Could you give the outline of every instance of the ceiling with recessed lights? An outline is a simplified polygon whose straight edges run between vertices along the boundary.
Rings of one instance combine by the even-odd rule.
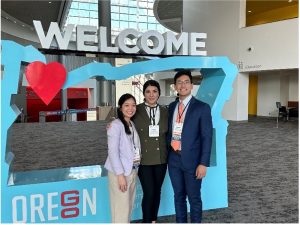
[[[33,20],[38,20],[42,21],[42,26],[43,24],[44,29],[48,29],[50,22],[60,22],[64,5],[66,1],[65,0],[61,1],[56,0],[48,1],[50,0],[28,1],[20,0],[22,1],[8,0],[1,0],[1,14],[2,19],[8,19],[12,20],[12,22],[16,21],[20,25],[33,26]]]
[[[17,1],[13,0],[1,0],[1,5],[2,19],[8,19],[21,25],[26,26],[28,25],[32,27],[32,20],[38,20],[42,21],[43,27],[46,31],[51,22],[57,22],[61,23],[65,7],[70,0],[35,0],[37,1],[29,0],[30,1],[22,0]],[[249,26],[272,22],[286,19],[297,18],[298,16],[298,0],[246,0],[246,25]],[[174,31],[181,32],[182,12],[183,5],[182,0],[155,0],[154,6],[157,7],[154,11],[155,15],[159,21]]]

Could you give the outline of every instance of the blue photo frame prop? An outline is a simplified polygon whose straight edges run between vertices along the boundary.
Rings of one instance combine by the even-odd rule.
[[[59,175],[66,172],[59,169],[46,171],[32,171],[24,173],[15,173],[9,169],[13,159],[13,155],[9,140],[10,128],[20,113],[19,109],[13,104],[13,96],[17,94],[20,81],[20,70],[22,63],[30,63],[37,60],[46,63],[45,56],[32,46],[22,46],[12,41],[5,40],[1,41],[3,73],[1,83],[1,201],[1,222],[6,223],[16,222],[79,223],[107,223],[111,221],[110,215],[108,183],[103,166],[97,165],[89,167],[68,168],[67,174],[85,171],[92,171],[97,176],[89,176],[85,179],[78,179],[68,176],[63,176],[67,179],[58,179]],[[228,199],[226,159],[226,139],[228,122],[223,119],[221,114],[224,104],[230,98],[232,91],[232,85],[237,74],[237,67],[224,57],[175,56],[173,57],[163,58],[128,64],[120,67],[113,67],[109,64],[96,62],[85,65],[69,72],[63,89],[71,87],[92,77],[101,76],[108,80],[116,80],[125,79],[134,75],[171,70],[176,68],[199,69],[204,78],[195,97],[211,105],[214,132],[211,166],[208,170],[202,186],[203,210],[228,207]],[[173,199],[173,192],[168,174],[163,185],[161,204],[159,212],[159,216],[175,214]],[[132,219],[141,219],[142,215],[140,206],[142,195],[142,188],[138,184],[136,201]],[[53,180],[34,182],[34,177],[42,174],[52,176]],[[22,180],[24,178],[23,182],[18,183],[13,181]]]

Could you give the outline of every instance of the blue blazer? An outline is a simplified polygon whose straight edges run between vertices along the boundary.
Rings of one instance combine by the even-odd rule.
[[[209,166],[210,162],[211,149],[212,145],[212,137],[213,133],[211,111],[209,105],[192,97],[185,116],[181,140],[181,166],[186,170],[192,173],[194,173],[198,165],[200,164],[205,166]],[[168,133],[167,140],[169,148],[169,153],[168,162],[170,166],[180,166],[173,164],[178,164],[178,157],[171,147],[172,129],[173,118],[175,107],[177,106],[178,100],[176,100],[169,105]]]

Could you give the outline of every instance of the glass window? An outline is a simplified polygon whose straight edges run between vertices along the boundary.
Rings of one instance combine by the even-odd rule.
[[[79,23],[82,25],[89,25],[89,18],[80,18]]]
[[[89,11],[83,10],[79,10],[79,16],[82,17],[89,17]]]
[[[129,14],[137,14],[137,8],[133,7],[131,8],[129,8]]]
[[[148,8],[154,9],[153,8],[153,2],[148,2]]]
[[[98,11],[98,4],[90,4],[90,9],[93,10]]]
[[[128,21],[128,14],[120,14],[120,20]]]
[[[147,15],[147,9],[139,8],[139,14],[142,15]]]
[[[98,12],[94,11],[90,11],[90,17],[93,18],[98,18]]]
[[[111,6],[111,12],[119,12],[119,6]]]
[[[154,16],[153,11],[152,9],[148,9],[148,15],[150,16]]]
[[[156,24],[156,30],[160,32],[161,33],[163,33],[167,31],[167,29],[161,25],[160,24]]]
[[[137,27],[137,23],[135,22],[129,22],[129,28],[133,28],[136,29]]]
[[[119,22],[120,21],[112,20],[111,23],[112,28],[116,28],[120,27]]]
[[[148,29],[152,30],[156,30],[156,24],[148,23]]]
[[[139,23],[139,29],[142,31],[146,31],[147,29],[147,23]]]
[[[141,31],[152,30],[156,30],[162,33],[169,30],[159,24],[153,14],[153,4],[155,0],[111,0],[111,7],[112,31],[112,40],[120,31],[129,27]],[[80,24],[98,26],[98,0],[71,0],[71,5],[69,11],[68,17],[65,21],[65,26],[70,23],[75,24]]]
[[[79,9],[83,9],[88,10],[89,8],[89,3],[84,3],[80,2],[79,5]]]
[[[121,0],[120,3],[120,5],[128,5],[129,3],[129,1],[127,0]]]
[[[138,4],[140,7],[147,8],[147,2],[141,1],[139,1]]]
[[[69,16],[79,16],[79,10],[75,9],[70,9]]]
[[[128,14],[129,12],[128,7],[120,7],[120,13]]]
[[[78,2],[73,1],[71,5],[71,8],[76,8],[74,9],[78,8]]]
[[[129,0],[129,4],[127,5],[132,6],[137,6],[137,1],[135,0]]]
[[[99,27],[98,26],[98,19],[90,19],[90,25],[95,26]]]
[[[128,22],[126,21],[120,21],[120,27],[121,29],[125,29],[128,28]]]
[[[119,20],[119,15],[121,14],[116,13],[112,13],[111,15],[111,19],[114,20]]]
[[[148,22],[151,23],[156,23],[157,22],[155,17],[148,17]]]
[[[111,0],[111,5],[118,4],[119,4],[119,0]]]
[[[139,22],[147,22],[147,17],[145,16],[139,16],[138,19]]]
[[[136,22],[137,20],[137,16],[135,15],[129,15],[129,21],[132,22]]]
[[[70,24],[77,24],[79,19],[78,17],[69,17],[68,22]]]

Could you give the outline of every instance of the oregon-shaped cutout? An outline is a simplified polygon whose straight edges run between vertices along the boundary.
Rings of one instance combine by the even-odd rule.
[[[203,208],[208,209],[226,207],[228,203],[227,196],[226,146],[227,121],[223,119],[221,114],[224,104],[230,97],[232,90],[232,85],[237,73],[237,68],[225,57],[174,56],[167,58],[151,60],[129,64],[121,67],[116,68],[107,63],[99,63],[95,62],[80,67],[68,73],[66,81],[63,88],[68,88],[92,77],[101,76],[108,80],[113,80],[124,79],[137,74],[142,74],[170,70],[177,68],[196,69],[200,69],[204,79],[196,96],[196,98],[208,103],[211,107],[213,120],[214,134],[213,152],[211,157],[212,167],[208,169],[208,173],[203,183],[202,189],[203,197]],[[36,214],[34,218],[30,218],[30,210],[27,210],[26,216],[17,214],[22,212],[22,206],[39,192],[38,198],[42,199],[55,189],[57,193],[64,193],[66,188],[73,189],[80,189],[79,194],[93,193],[99,189],[97,193],[97,213],[92,208],[85,214],[80,214],[76,218],[66,221],[58,216],[55,222],[105,222],[109,221],[109,213],[107,213],[107,207],[103,204],[107,204],[107,192],[103,189],[101,189],[106,181],[102,179],[68,180],[56,182],[30,184],[26,185],[7,186],[10,170],[9,165],[13,156],[10,152],[9,133],[9,129],[16,119],[20,111],[11,102],[13,95],[17,94],[18,90],[20,69],[22,62],[26,62],[41,61],[45,63],[45,57],[37,50],[30,46],[24,47],[11,41],[2,41],[2,64],[3,68],[1,101],[2,107],[1,119],[2,123],[1,147],[2,195],[6,197],[1,199],[2,208],[2,222],[43,222],[48,220]],[[168,215],[175,212],[170,202],[171,197],[166,195],[162,202],[162,207],[160,215]],[[169,191],[170,185],[168,181],[164,186]],[[135,211],[132,219],[140,217]],[[213,191],[214,195],[208,195],[208,193]],[[59,211],[64,206],[58,206]]]

